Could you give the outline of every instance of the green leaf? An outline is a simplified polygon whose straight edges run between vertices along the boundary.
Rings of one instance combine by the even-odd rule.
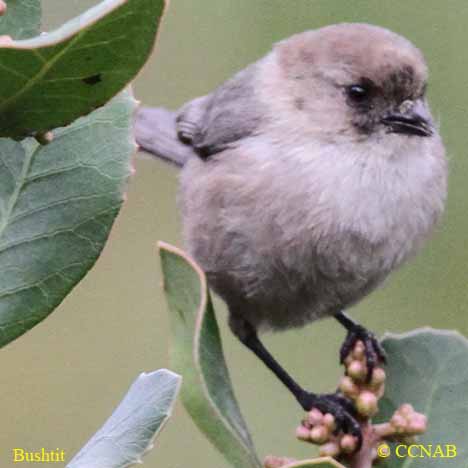
[[[321,457],[321,458],[306,460],[299,461],[283,466],[283,468],[312,468],[310,467],[317,468],[345,468],[344,466],[332,458],[330,457]]]
[[[54,139],[48,146],[41,146],[33,139],[27,139],[20,143],[7,139],[0,139],[0,264],[2,268],[0,279],[0,346],[7,344],[45,318],[63,299],[92,266],[98,257],[107,239],[110,229],[122,203],[127,179],[130,173],[130,158],[136,148],[132,134],[132,115],[136,102],[127,90],[111,101],[108,105],[77,121],[71,126],[54,131]]]
[[[408,468],[422,468],[445,467],[453,461],[453,466],[468,468],[468,340],[456,332],[427,329],[423,329],[401,335],[386,335],[383,341],[383,345],[388,355],[386,392],[382,402],[378,420],[384,421],[389,419],[397,407],[404,403],[411,403],[415,409],[428,417],[428,431],[418,438],[418,444],[432,445],[434,451],[438,444],[451,444],[457,446],[457,455],[456,459],[438,458],[397,458],[392,450],[393,455],[382,463],[382,467],[391,468],[403,467]]]
[[[141,458],[145,453],[153,448],[153,440],[171,415],[172,409],[180,387],[181,377],[170,371],[163,369],[148,374],[142,373],[135,381],[122,401],[111,416],[102,427],[88,442],[66,467],[71,468],[124,468],[141,462]]]
[[[17,139],[65,125],[103,105],[128,84],[136,75],[150,55],[164,8],[164,0],[104,0],[103,2],[53,32],[27,40],[15,42],[0,49],[0,135]]]
[[[26,39],[38,35],[40,31],[41,17],[41,7],[40,0],[7,0],[7,14],[1,17],[0,18],[0,35],[8,35],[15,39]]]
[[[182,402],[198,427],[233,466],[238,468],[261,467],[250,436],[237,404],[224,358],[219,332],[204,274],[196,264],[182,251],[165,243],[159,243],[164,280],[164,287],[170,311],[172,333],[171,352],[171,365],[175,370],[183,375],[184,383],[181,393]]]

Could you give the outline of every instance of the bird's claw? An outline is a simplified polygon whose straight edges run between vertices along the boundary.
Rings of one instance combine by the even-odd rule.
[[[330,414],[334,416],[335,420],[335,425],[334,435],[338,435],[340,431],[345,434],[349,434],[357,438],[357,446],[356,451],[360,450],[362,443],[362,433],[361,428],[357,420],[357,411],[352,401],[339,393],[318,395],[306,392],[300,402],[305,411],[309,411],[314,408],[318,410],[323,414]]]
[[[386,354],[379,341],[373,333],[360,325],[355,325],[349,331],[340,351],[340,362],[343,363],[347,357],[353,350],[357,342],[360,341],[364,344],[364,350],[367,368],[367,382],[371,380],[374,368],[382,363],[386,364]]]

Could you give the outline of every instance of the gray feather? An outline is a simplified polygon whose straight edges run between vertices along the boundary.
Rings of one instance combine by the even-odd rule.
[[[191,157],[196,157],[193,148],[183,143],[178,139],[176,129],[176,113],[163,108],[156,108],[142,107],[137,112],[135,117],[134,126],[135,138],[138,145],[146,151],[181,168]]]
[[[254,134],[266,113],[255,94],[255,82],[258,63],[254,63],[217,88],[213,93],[193,100],[182,107],[176,119],[179,138],[192,146],[201,157],[207,157],[236,146],[238,142]]]

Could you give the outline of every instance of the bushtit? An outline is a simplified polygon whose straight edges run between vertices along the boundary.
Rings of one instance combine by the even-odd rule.
[[[353,305],[382,283],[388,274],[413,255],[426,240],[444,209],[447,173],[444,147],[425,98],[427,70],[422,53],[406,39],[383,28],[362,24],[340,24],[298,34],[275,45],[272,51],[209,94],[191,101],[175,113],[162,109],[140,109],[135,124],[137,142],[145,149],[182,167],[180,182],[180,198],[186,247],[206,273],[210,285],[228,304],[230,329],[266,364],[289,389],[306,411],[313,407],[334,414],[341,430],[362,438],[350,404],[339,394],[320,395],[303,390],[269,353],[258,339],[258,330],[282,330],[303,325],[323,317],[333,316],[349,331],[341,352],[342,360],[358,339],[365,343],[369,377],[375,364],[385,359],[376,337],[344,314],[343,309]]]

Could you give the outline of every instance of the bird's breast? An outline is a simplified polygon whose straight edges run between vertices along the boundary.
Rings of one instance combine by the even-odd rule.
[[[210,282],[222,296],[245,300],[266,311],[258,316],[259,321],[276,328],[300,324],[361,299],[420,246],[427,237],[442,211],[445,194],[446,175],[445,160],[427,148],[422,151],[393,157],[350,147],[299,147],[273,156],[255,141],[250,147],[227,153],[211,163],[194,162],[185,169],[182,178],[182,196],[185,237],[193,256],[209,274]],[[284,316],[295,313],[295,319]]]
[[[446,194],[446,167],[443,148],[438,140],[430,142],[420,139],[409,140],[409,145],[401,147],[397,145],[393,151],[384,145],[344,145],[341,150],[337,147],[313,148],[309,154],[296,155],[302,164],[287,164],[286,179],[290,174],[292,198],[279,209],[283,214],[276,219],[282,219],[280,229],[290,241],[299,240],[295,246],[308,245],[311,255],[328,264],[332,270],[346,268],[361,275],[376,274],[380,271],[390,271],[418,249],[427,238],[442,213]]]

